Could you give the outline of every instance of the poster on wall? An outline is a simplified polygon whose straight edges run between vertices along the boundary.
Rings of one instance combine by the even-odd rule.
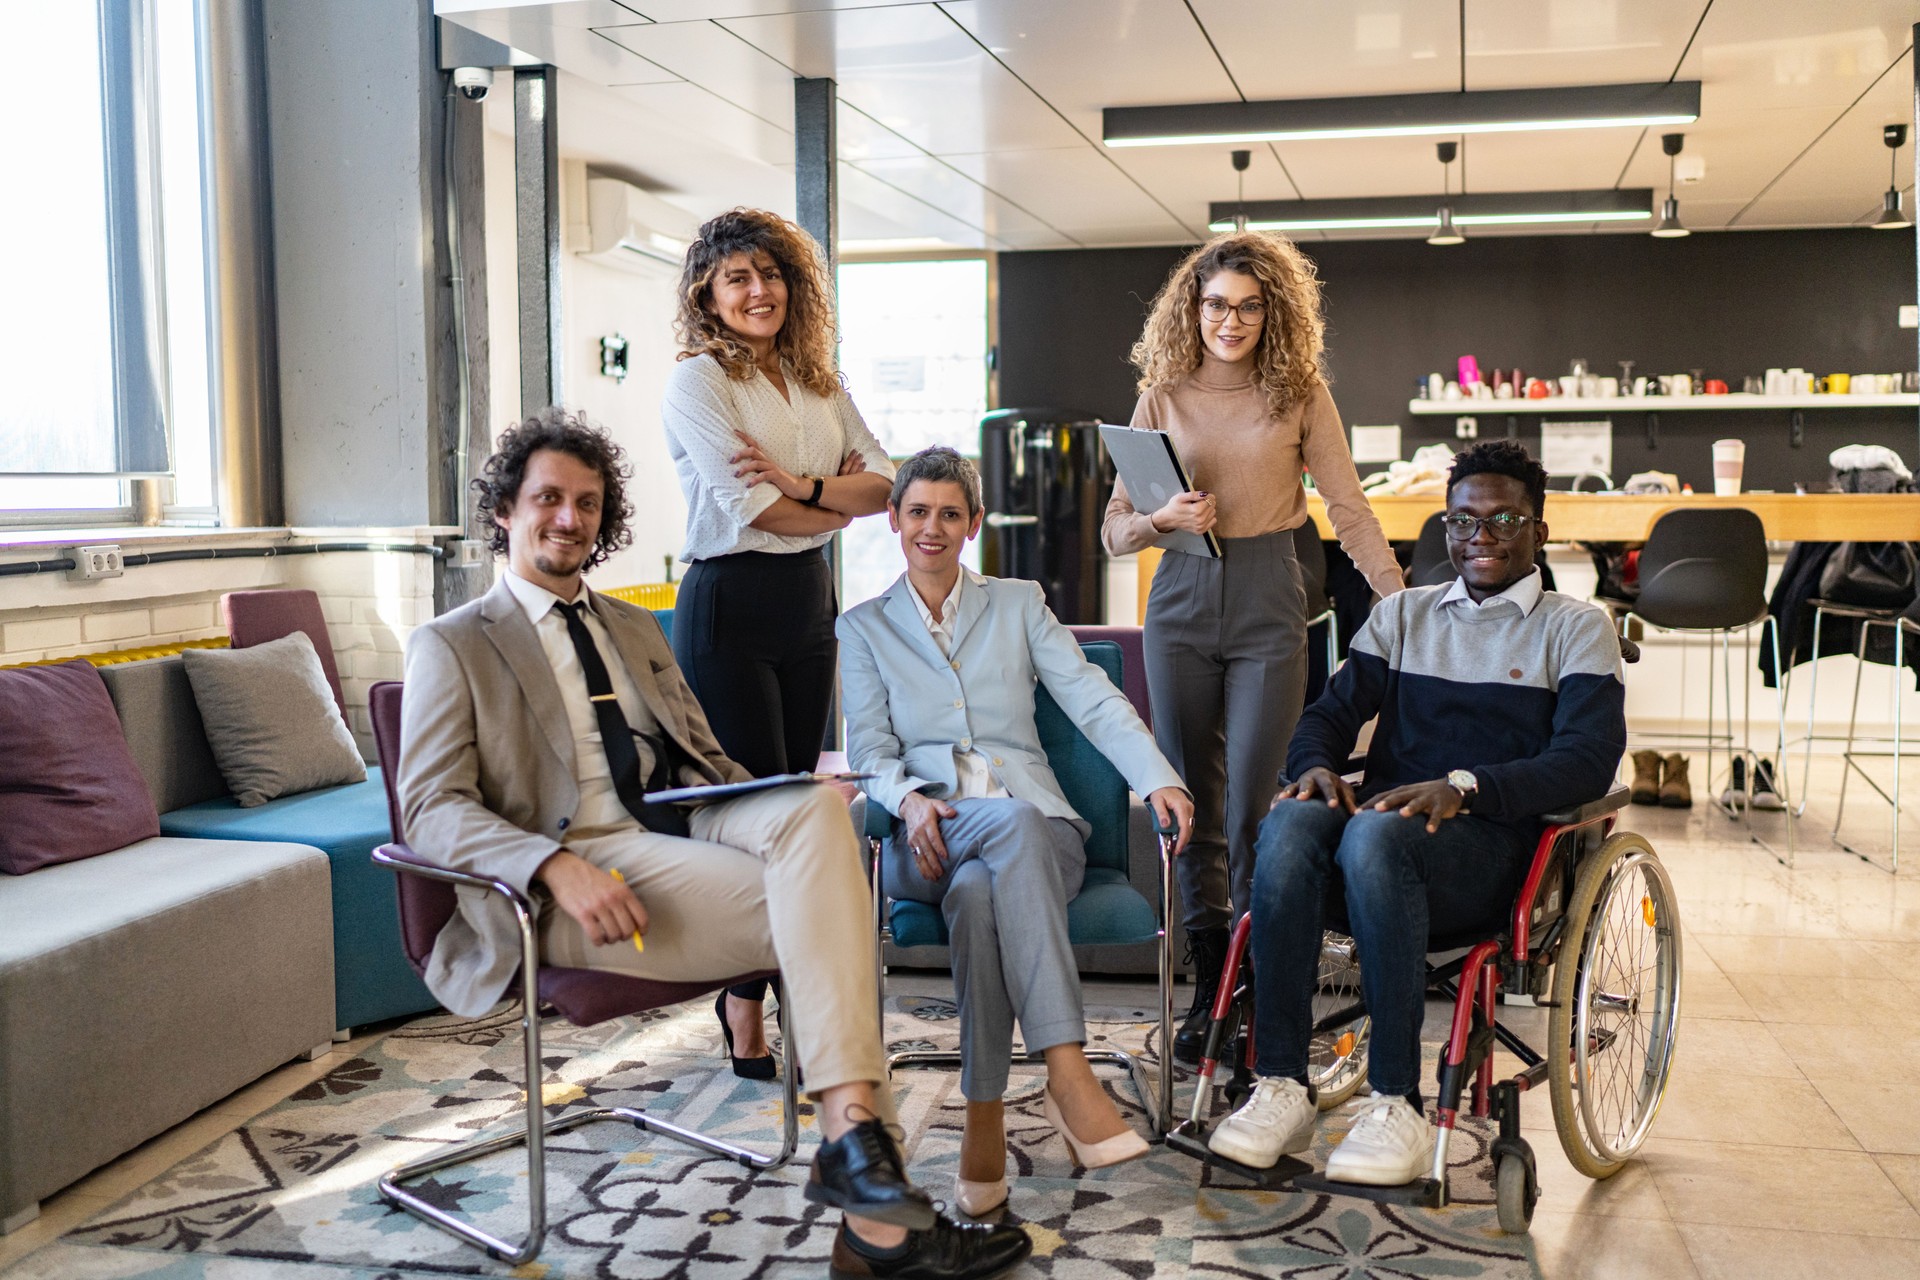
[[[1551,476],[1575,476],[1585,472],[1611,477],[1613,465],[1612,450],[1612,425],[1610,420],[1542,423],[1541,462]]]

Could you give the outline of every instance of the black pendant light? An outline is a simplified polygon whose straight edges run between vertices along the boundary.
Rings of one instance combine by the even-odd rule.
[[[1457,155],[1458,143],[1450,140],[1437,143],[1437,156],[1443,165],[1443,201],[1437,212],[1435,228],[1426,241],[1429,245],[1444,246],[1461,244],[1465,238],[1454,225],[1450,186],[1450,166]]]
[[[1889,150],[1890,181],[1883,200],[1883,212],[1871,228],[1878,230],[1899,230],[1913,227],[1912,219],[1904,213],[1901,191],[1897,181],[1897,151],[1906,141],[1907,127],[1904,123],[1884,126],[1883,141]]]
[[[1236,211],[1233,218],[1233,228],[1236,233],[1245,233],[1248,228],[1248,219],[1245,209],[1244,184],[1244,175],[1250,164],[1251,150],[1237,149],[1230,153],[1231,162],[1237,176],[1237,194]]]
[[[1677,199],[1673,196],[1675,159],[1684,147],[1684,133],[1670,133],[1662,136],[1662,149],[1669,158],[1669,194],[1663,205],[1660,220],[1650,234],[1659,238],[1676,238],[1688,236],[1691,232],[1680,222]]]

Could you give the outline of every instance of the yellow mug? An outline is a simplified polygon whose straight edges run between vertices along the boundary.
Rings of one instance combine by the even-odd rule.
[[[1848,394],[1851,380],[1850,375],[1845,373],[1833,373],[1824,378],[1825,390],[1828,394],[1839,395]]]

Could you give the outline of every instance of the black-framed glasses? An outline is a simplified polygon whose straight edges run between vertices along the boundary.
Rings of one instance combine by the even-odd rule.
[[[1251,299],[1233,307],[1221,298],[1209,296],[1201,300],[1200,309],[1204,318],[1210,322],[1218,323],[1224,320],[1230,311],[1237,311],[1242,322],[1249,325],[1259,324],[1263,321],[1266,309],[1264,302],[1258,299]]]
[[[1441,522],[1448,538],[1453,541],[1467,541],[1475,537],[1479,528],[1485,526],[1497,541],[1506,542],[1513,540],[1535,518],[1512,512],[1501,512],[1487,517],[1477,517],[1458,512],[1444,514]]]

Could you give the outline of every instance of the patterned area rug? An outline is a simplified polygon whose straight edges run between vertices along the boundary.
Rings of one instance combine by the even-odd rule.
[[[805,1202],[799,1192],[816,1134],[804,1109],[801,1154],[787,1169],[761,1175],[616,1123],[590,1126],[553,1139],[548,1150],[549,1231],[539,1260],[513,1271],[379,1201],[376,1176],[422,1153],[511,1121],[519,1100],[520,1041],[511,1009],[480,1020],[437,1018],[414,1021],[7,1272],[7,1280],[143,1277],[171,1280],[377,1280],[454,1275],[752,1280],[823,1275],[837,1215]],[[1017,1068],[1008,1103],[1012,1216],[1035,1240],[1033,1260],[1017,1274],[1076,1280],[1158,1277],[1537,1277],[1527,1240],[1499,1234],[1491,1205],[1486,1128],[1464,1128],[1455,1143],[1454,1207],[1437,1213],[1306,1193],[1245,1189],[1162,1147],[1143,1160],[1095,1173],[1079,1171],[1040,1113],[1041,1074]],[[587,1030],[549,1023],[543,1095],[550,1106],[636,1105],[755,1146],[776,1146],[781,1102],[777,1086],[737,1080],[726,1070],[710,1005],[696,1004]],[[895,1081],[914,1176],[940,1198],[950,1197],[964,1109],[955,1072],[902,1070]],[[513,1239],[525,1233],[525,1157],[516,1151],[443,1172],[425,1184],[435,1202]],[[887,1028],[893,1048],[955,1046],[954,1008],[949,1001],[906,996],[891,1003]],[[1149,1024],[1145,1010],[1090,1009],[1090,1032],[1102,1043],[1147,1052]],[[1137,1127],[1145,1127],[1131,1090],[1114,1078],[1109,1087]]]

